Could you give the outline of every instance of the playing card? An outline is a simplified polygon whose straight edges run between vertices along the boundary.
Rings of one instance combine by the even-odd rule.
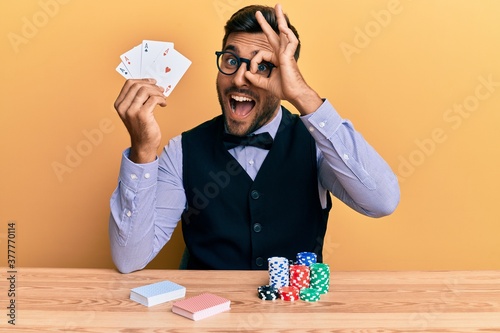
[[[116,70],[119,74],[120,73],[124,78],[129,79],[133,77],[131,75],[127,68],[123,62],[122,62],[117,66]]]
[[[186,317],[195,321],[209,317],[222,312],[230,310],[230,300],[210,293],[205,293],[173,303],[172,312]]]
[[[161,53],[166,52],[166,50],[174,48],[174,44],[170,42],[166,42],[149,40],[143,40],[141,47],[141,77],[145,78],[145,73],[147,69],[151,66],[154,61],[159,55]]]
[[[145,77],[157,79],[157,85],[165,89],[163,94],[168,97],[172,91],[185,73],[191,64],[191,61],[173,48],[167,48],[164,52],[160,53],[151,66],[148,67],[144,73]]]
[[[126,67],[130,74],[132,78],[140,78],[141,76],[141,49],[142,47],[143,46],[139,45],[121,55],[120,58]]]

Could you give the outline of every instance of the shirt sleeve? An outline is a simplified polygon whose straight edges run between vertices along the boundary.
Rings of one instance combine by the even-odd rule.
[[[373,217],[379,217],[387,215],[394,211],[399,202],[400,192],[397,178],[385,161],[354,128],[350,121],[342,119],[327,99],[316,112],[300,117],[315,140],[318,151],[318,171],[320,185],[330,192],[336,197],[355,210],[365,215]]]
[[[111,197],[110,207],[111,211],[109,225],[109,233],[112,257],[116,267],[120,272],[127,273],[144,268],[158,253],[163,246],[169,241],[177,225],[186,204],[182,178],[182,151],[180,135],[170,141],[158,159],[153,162],[145,164],[136,164],[128,159],[129,149],[125,150],[122,156],[118,185]]]

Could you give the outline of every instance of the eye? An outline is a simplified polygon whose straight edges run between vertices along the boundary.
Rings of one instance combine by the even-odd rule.
[[[267,72],[269,69],[269,65],[265,63],[262,63],[258,64],[257,70],[260,72]]]
[[[225,64],[229,67],[236,67],[238,66],[238,62],[236,58],[233,56],[229,56],[231,55],[227,56],[225,60]]]

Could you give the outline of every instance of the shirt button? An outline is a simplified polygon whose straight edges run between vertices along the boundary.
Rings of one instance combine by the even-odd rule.
[[[144,176],[144,178],[149,179],[150,177],[150,173],[146,173]]]
[[[323,128],[325,126],[325,122],[320,122],[319,125],[319,127]]]
[[[314,127],[311,126],[308,128],[310,132],[314,132],[315,128],[314,130]]]
[[[262,229],[262,225],[259,223],[255,223],[253,226],[253,228],[254,232],[259,233]]]
[[[248,163],[249,165],[253,165],[254,163],[254,161],[253,160],[249,160]]]
[[[253,190],[251,193],[251,197],[256,200],[257,199],[259,199],[260,195],[258,191],[257,190]]]
[[[343,154],[343,158],[346,160],[349,160],[349,158],[348,154]]]
[[[255,261],[256,265],[260,267],[263,266],[264,262],[264,259],[261,257],[257,257]]]
[[[126,213],[127,216],[130,217],[132,216],[132,213],[129,209]]]
[[[138,178],[136,174],[131,174],[130,177],[132,180],[136,180]]]

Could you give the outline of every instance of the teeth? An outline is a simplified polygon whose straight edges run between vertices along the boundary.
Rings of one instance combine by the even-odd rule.
[[[236,96],[232,95],[231,98],[239,102],[250,102],[254,100],[251,99],[246,97],[240,96]]]

